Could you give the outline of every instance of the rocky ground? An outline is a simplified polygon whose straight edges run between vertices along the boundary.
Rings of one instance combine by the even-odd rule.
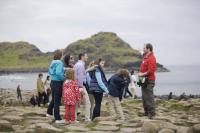
[[[68,125],[56,125],[52,119],[45,117],[46,107],[33,107],[28,104],[28,101],[33,92],[29,91],[23,91],[23,101],[22,103],[16,100],[15,91],[11,90],[0,89],[0,132],[30,133],[50,133],[77,132],[100,133],[110,132],[123,133],[200,133],[200,99],[191,99],[187,101],[181,101],[171,100],[169,101],[156,99],[156,103],[157,111],[157,116],[152,120],[150,120],[146,117],[142,117],[141,115],[143,112],[141,99],[125,99],[122,103],[123,108],[126,118],[125,122],[114,120],[109,114],[107,102],[107,98],[104,98],[102,108],[102,117],[97,118],[93,122],[87,123],[83,122],[83,118],[80,114],[78,118],[81,122],[79,123]],[[61,111],[62,117],[64,114],[64,108],[65,107],[61,106]]]

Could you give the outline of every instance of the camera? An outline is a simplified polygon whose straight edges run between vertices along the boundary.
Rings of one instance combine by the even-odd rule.
[[[146,86],[148,81],[147,77],[142,77],[140,76],[139,75],[137,84],[140,88],[141,86],[144,87]]]

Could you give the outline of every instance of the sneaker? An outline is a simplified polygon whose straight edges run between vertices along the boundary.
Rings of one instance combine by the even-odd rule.
[[[46,114],[46,117],[53,118],[54,118],[54,116],[49,114]]]
[[[64,120],[56,120],[55,123],[58,124],[66,124],[66,121]]]
[[[80,121],[76,120],[75,119],[75,123],[80,123]]]

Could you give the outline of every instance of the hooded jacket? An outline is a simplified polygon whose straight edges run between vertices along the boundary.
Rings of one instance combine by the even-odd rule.
[[[57,60],[53,60],[50,65],[48,72],[51,77],[52,80],[57,81],[64,81],[65,77],[64,74],[64,66],[62,62],[63,61]]]

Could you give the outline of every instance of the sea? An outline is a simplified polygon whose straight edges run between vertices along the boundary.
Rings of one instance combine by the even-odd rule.
[[[165,66],[171,71],[169,72],[162,72],[156,73],[156,84],[154,90],[155,95],[166,95],[170,93],[171,92],[175,95],[180,95],[185,92],[187,95],[191,94],[196,95],[200,95],[200,66]],[[19,84],[22,88],[20,89],[25,89],[32,90],[36,89],[36,82],[38,75],[38,73],[14,73],[16,74],[12,74],[0,75],[0,88],[16,89]],[[136,95],[141,96],[141,89],[138,85],[136,88]],[[107,78],[109,79],[113,74],[114,73],[106,73]],[[44,75],[44,80],[46,79],[47,73],[43,73]],[[137,78],[137,73],[136,76]]]

